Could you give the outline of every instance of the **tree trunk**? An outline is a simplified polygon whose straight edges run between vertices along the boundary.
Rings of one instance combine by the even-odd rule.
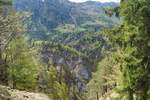
[[[130,89],[128,92],[128,100],[133,100],[134,99],[133,96],[133,91]]]
[[[98,92],[96,92],[97,98],[97,100],[99,100],[99,96]]]

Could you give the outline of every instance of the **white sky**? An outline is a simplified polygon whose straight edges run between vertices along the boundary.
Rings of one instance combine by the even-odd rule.
[[[119,2],[121,0],[71,0],[69,1],[78,2],[82,2],[89,1],[93,1],[106,2]]]

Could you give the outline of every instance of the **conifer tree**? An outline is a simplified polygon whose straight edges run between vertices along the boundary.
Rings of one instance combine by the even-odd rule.
[[[149,50],[150,52],[150,47],[149,43],[150,39],[149,35],[150,33],[150,1],[148,0],[129,0],[125,1],[125,0],[121,2],[120,13],[120,14],[123,18],[123,22],[119,27],[112,30],[109,35],[107,33],[107,35],[112,43],[115,47],[116,51],[113,55],[113,58],[116,64],[116,66],[119,66],[119,70],[121,71],[120,79],[116,81],[117,84],[116,89],[120,94],[125,95],[126,99],[131,100],[135,99],[134,98],[135,95],[137,99],[143,100],[147,100],[149,98],[150,80],[150,76],[149,78],[150,72],[150,60],[149,56],[150,56]]]
[[[122,0],[119,9],[119,14],[123,21],[119,27],[116,27],[110,30],[106,30],[102,32],[108,39],[108,43],[113,47],[113,51],[110,55],[108,60],[109,60],[109,64],[104,60],[101,62],[98,70],[95,75],[93,79],[91,80],[89,84],[90,86],[99,87],[98,85],[94,86],[95,82],[94,83],[94,79],[98,81],[100,86],[104,86],[110,84],[112,81],[114,85],[108,85],[113,87],[112,88],[111,92],[112,91],[118,92],[120,95],[118,99],[132,100],[136,99],[137,100],[148,100],[150,97],[150,52],[149,54],[150,48],[150,1],[148,0]],[[109,70],[111,69],[110,73],[106,73],[106,69],[108,65],[109,67],[110,65]],[[101,76],[97,75],[96,75],[98,73],[105,73],[107,74]],[[103,89],[99,88],[98,93],[100,93],[101,90],[105,91]],[[102,80],[105,80],[105,82],[101,83]],[[109,86],[105,88],[109,89]],[[106,91],[105,94],[108,92],[110,91]],[[95,97],[96,99],[96,95],[95,93]]]
[[[18,36],[18,37],[11,41],[9,45],[6,50],[8,66],[9,66],[8,70],[9,80],[9,85],[14,88],[23,89],[27,89],[31,90],[35,89],[36,84],[37,70],[37,61],[35,59],[33,51],[31,49],[30,50],[28,45],[27,43],[22,36]]]

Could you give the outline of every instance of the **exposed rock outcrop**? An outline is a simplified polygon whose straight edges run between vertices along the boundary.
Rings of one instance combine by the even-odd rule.
[[[47,95],[40,93],[34,93],[23,91],[21,91],[9,88],[10,87],[2,86],[0,84],[0,100],[51,100]]]

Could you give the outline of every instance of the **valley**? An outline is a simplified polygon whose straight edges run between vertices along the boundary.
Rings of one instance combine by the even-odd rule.
[[[42,61],[47,64],[56,66],[57,68],[65,66],[69,70],[74,72],[76,80],[78,84],[78,89],[84,90],[86,85],[90,78],[92,72],[96,70],[96,66],[98,61],[104,57],[104,51],[108,49],[109,47],[103,38],[99,33],[101,31],[106,28],[111,28],[119,23],[119,19],[114,16],[108,17],[105,13],[105,8],[111,8],[119,6],[117,3],[103,3],[88,1],[84,3],[73,3],[69,1],[65,0],[50,0],[52,1],[46,0],[45,1],[39,0],[27,0],[29,1],[23,0],[14,0],[14,6],[17,11],[23,11],[30,12],[31,16],[24,21],[24,25],[27,30],[26,34],[28,38],[32,43],[30,44],[37,44],[41,42],[43,48],[40,52]]]

